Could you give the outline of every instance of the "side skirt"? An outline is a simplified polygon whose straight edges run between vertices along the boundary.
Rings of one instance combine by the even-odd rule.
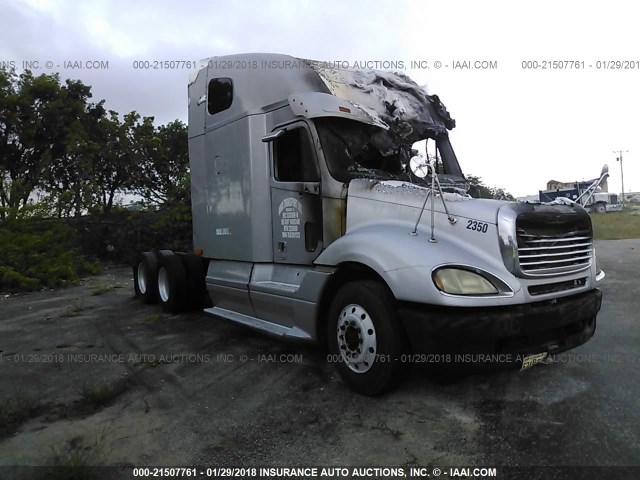
[[[312,337],[306,332],[297,327],[288,327],[280,325],[255,317],[235,312],[224,308],[216,307],[204,309],[206,313],[224,318],[231,321],[277,336],[307,341],[313,341]]]

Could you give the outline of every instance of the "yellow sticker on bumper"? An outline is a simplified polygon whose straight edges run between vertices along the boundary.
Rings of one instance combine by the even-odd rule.
[[[535,354],[524,357],[522,364],[521,371],[529,368],[536,364],[541,362],[547,358],[549,352],[542,352],[544,353]]]

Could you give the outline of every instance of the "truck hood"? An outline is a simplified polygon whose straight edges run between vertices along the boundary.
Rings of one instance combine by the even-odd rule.
[[[358,178],[350,181],[348,191],[348,229],[362,223],[367,218],[376,218],[392,216],[394,220],[401,220],[415,223],[429,191],[429,188],[407,182],[397,181],[384,181]],[[456,217],[496,224],[498,209],[507,202],[498,200],[482,199],[475,199],[466,195],[445,192],[444,197],[450,213]],[[445,213],[440,197],[435,196],[435,212]],[[423,223],[428,218],[431,207],[431,199],[426,204],[422,219]],[[349,208],[356,202],[360,208]]]

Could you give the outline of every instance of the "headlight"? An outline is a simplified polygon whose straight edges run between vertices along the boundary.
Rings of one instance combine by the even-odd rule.
[[[433,273],[433,280],[438,289],[446,293],[457,295],[484,295],[499,294],[498,289],[487,279],[481,275],[472,271],[458,268],[440,268]]]

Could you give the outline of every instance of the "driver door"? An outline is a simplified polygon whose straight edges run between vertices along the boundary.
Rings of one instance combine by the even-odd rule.
[[[301,122],[286,126],[284,133],[278,136],[272,143],[271,155],[272,163],[271,192],[273,231],[274,261],[280,263],[311,264],[322,250],[322,211],[320,191],[320,176],[317,159],[310,132],[305,123]]]

